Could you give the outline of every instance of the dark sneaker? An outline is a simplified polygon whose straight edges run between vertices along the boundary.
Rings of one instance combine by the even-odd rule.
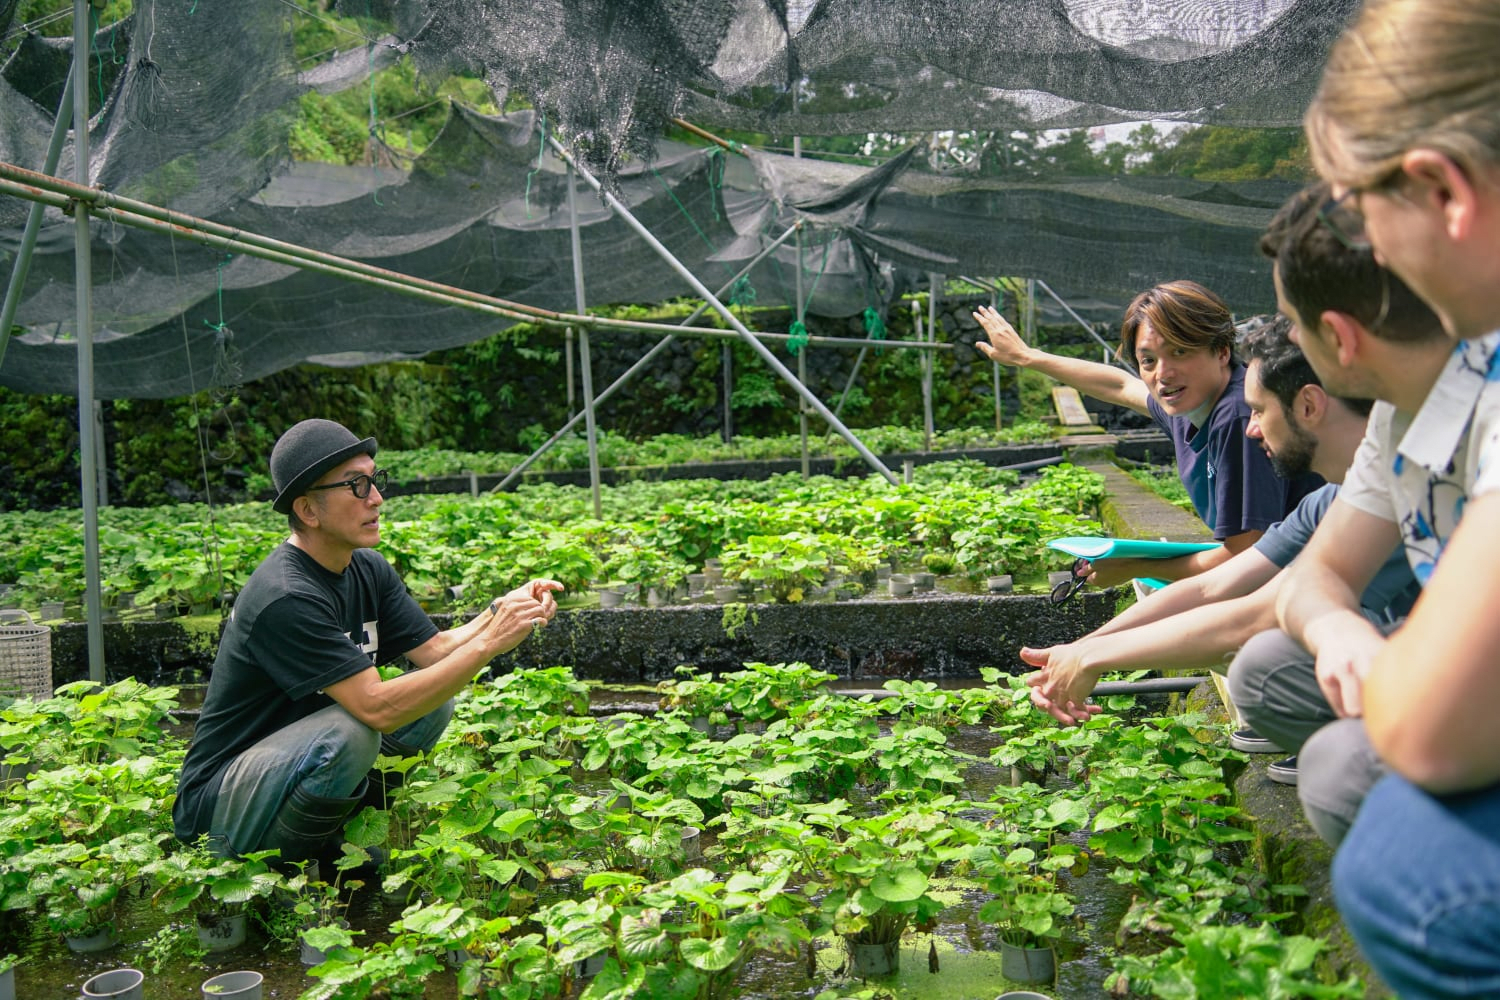
[[[1247,727],[1238,730],[1231,734],[1230,744],[1234,749],[1247,753],[1285,753],[1284,749]]]
[[[1297,756],[1292,756],[1276,761],[1267,766],[1267,775],[1271,780],[1282,784],[1295,786],[1298,782]]]

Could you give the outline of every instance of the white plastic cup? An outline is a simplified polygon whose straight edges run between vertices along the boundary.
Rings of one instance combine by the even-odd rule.
[[[144,975],[141,971],[129,968],[122,968],[101,973],[84,982],[82,994],[84,998],[111,998],[111,1000],[143,1000],[143,985]]]
[[[201,989],[204,1000],[263,1000],[263,975],[255,971],[233,971],[214,976],[203,983]]]

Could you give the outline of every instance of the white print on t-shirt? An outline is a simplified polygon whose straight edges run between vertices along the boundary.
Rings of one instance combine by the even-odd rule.
[[[378,628],[378,620],[364,622],[362,627],[363,631],[359,644],[362,650],[369,655],[372,665],[376,662],[379,647]],[[353,638],[350,634],[346,632],[346,638]]]
[[[1215,477],[1216,471],[1213,463],[1210,461],[1205,463],[1207,468],[1206,477],[1207,479],[1211,480]]]

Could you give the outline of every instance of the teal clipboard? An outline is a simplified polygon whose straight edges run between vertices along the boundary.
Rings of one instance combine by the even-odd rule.
[[[1171,558],[1218,547],[1218,543],[1169,542],[1085,536],[1068,536],[1049,541],[1048,546],[1073,556],[1093,560],[1113,557],[1120,558]]]

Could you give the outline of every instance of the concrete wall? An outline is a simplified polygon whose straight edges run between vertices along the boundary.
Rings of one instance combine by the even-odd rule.
[[[680,663],[718,672],[740,669],[744,662],[804,662],[852,680],[978,678],[981,666],[1025,672],[1016,655],[1020,645],[1047,645],[1077,638],[1106,621],[1114,613],[1115,593],[1082,591],[1065,605],[1054,605],[1044,596],[937,595],[896,599],[872,598],[845,602],[747,606],[743,626],[726,628],[725,605],[564,609],[545,630],[494,661],[493,670],[569,665],[580,678],[618,682],[652,682],[670,677]],[[112,680],[131,675],[153,684],[203,680],[214,655],[216,630],[190,631],[180,622],[106,623],[106,665]],[[52,636],[54,685],[88,678],[86,626],[70,622],[54,628]],[[452,623],[449,615],[434,615],[434,621],[444,629]]]

